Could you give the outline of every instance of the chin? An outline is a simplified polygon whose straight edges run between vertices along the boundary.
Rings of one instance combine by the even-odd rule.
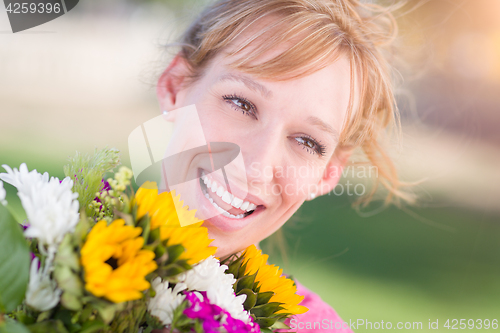
[[[210,245],[217,247],[217,251],[215,256],[219,258],[223,258],[236,253],[244,250],[248,246],[242,246],[242,242],[238,241],[235,243],[235,238],[225,237],[221,237],[214,235],[209,231],[209,237],[215,240]]]

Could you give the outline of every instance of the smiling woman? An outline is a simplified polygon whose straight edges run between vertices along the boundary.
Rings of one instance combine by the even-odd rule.
[[[174,123],[174,135],[167,149],[166,156],[187,147],[194,147],[197,137],[191,127],[193,120],[184,107],[195,105],[205,142],[237,144],[243,160],[242,164],[217,172],[195,157],[190,161],[200,179],[181,188],[180,193],[202,218],[218,250],[217,255],[223,257],[258,243],[279,229],[305,201],[332,191],[338,183],[342,170],[355,149],[361,149],[373,165],[378,168],[379,181],[389,192],[388,201],[404,197],[393,165],[379,145],[379,137],[387,126],[397,124],[397,111],[395,106],[389,65],[382,52],[394,36],[396,29],[389,10],[370,4],[365,5],[356,0],[234,0],[216,2],[206,9],[181,38],[181,49],[158,79],[157,94],[162,110],[169,111],[166,119]],[[299,285],[299,292],[306,296],[303,304],[311,309],[300,321],[309,322],[325,319],[339,321],[337,314],[317,296]]]
[[[178,78],[181,72],[189,73],[184,61],[179,57],[171,68],[160,79],[159,96],[164,109],[171,110],[194,104],[197,108],[200,121],[207,142],[230,142],[239,145],[245,164],[245,170],[236,170],[227,175],[232,193],[236,200],[233,206],[223,180],[206,171],[200,189],[188,189],[204,192],[196,206],[197,211],[213,210],[214,206],[222,209],[222,214],[205,220],[221,256],[228,255],[258,242],[273,233],[286,222],[310,194],[309,188],[317,187],[314,193],[321,195],[331,191],[338,181],[338,174],[326,170],[341,167],[346,161],[346,156],[333,157],[339,140],[331,133],[339,132],[346,116],[349,99],[349,63],[346,58],[341,58],[329,65],[308,75],[293,80],[275,81],[252,78],[247,74],[235,73],[229,67],[232,57],[219,56],[205,69],[205,74],[187,88],[174,88],[172,75],[175,71]],[[278,167],[288,171],[291,166],[305,169],[304,177],[292,177],[286,172],[279,177],[274,176]],[[182,124],[188,122],[181,119],[184,114],[180,111],[172,121]],[[238,171],[246,176],[247,184],[237,183]],[[171,139],[175,146],[188,144],[175,137]],[[249,201],[249,206],[238,207],[238,203],[243,200]],[[212,185],[208,188],[204,178]],[[221,76],[232,79],[220,80]],[[246,213],[250,206],[255,208]],[[277,189],[287,189],[286,193]]]

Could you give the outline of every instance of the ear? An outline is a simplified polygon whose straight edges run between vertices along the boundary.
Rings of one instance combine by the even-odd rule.
[[[337,147],[332,157],[328,163],[321,179],[318,184],[317,191],[314,196],[320,196],[328,193],[333,190],[338,183],[342,175],[343,170],[349,159],[352,154],[352,148],[342,147]]]
[[[162,111],[171,111],[180,107],[181,107],[179,99],[179,93],[182,89],[182,86],[185,81],[185,78],[189,71],[186,61],[179,55],[176,55],[175,57],[159,78],[156,89],[158,101]]]

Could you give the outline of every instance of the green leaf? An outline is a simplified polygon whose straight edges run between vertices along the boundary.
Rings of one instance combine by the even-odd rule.
[[[160,228],[155,228],[157,229],[150,230],[149,236],[148,239],[148,244],[154,243],[156,240],[160,240]],[[165,244],[167,243],[165,242],[164,242]]]
[[[11,312],[19,305],[24,297],[28,282],[30,261],[30,257],[28,244],[24,237],[20,226],[7,208],[0,204],[0,275],[2,278],[0,285],[0,312]]]
[[[69,164],[64,167],[64,172],[66,176],[71,178],[74,182],[73,191],[79,193],[78,200],[81,208],[85,209],[88,216],[94,217],[95,212],[87,206],[92,202],[95,197],[96,193],[101,191],[103,187],[102,179],[105,173],[111,170],[120,163],[119,150],[106,148],[101,150],[95,150],[94,154],[84,154],[77,152],[75,157],[69,159]]]
[[[80,209],[80,219],[78,223],[75,228],[75,232],[73,234],[73,239],[77,241],[77,246],[81,246],[90,229],[91,225],[89,221],[89,219],[86,215],[84,209]]]
[[[168,247],[167,249],[168,253],[168,262],[171,263],[175,261],[185,252],[185,247],[180,244],[176,244],[178,245],[173,245]]]
[[[146,316],[145,314],[146,319],[146,323],[148,328],[155,329],[161,329],[165,327],[160,321],[159,318],[156,317],[150,314],[150,312],[146,312]]]
[[[273,302],[262,305],[256,306],[251,309],[251,313],[255,315],[257,317],[270,317],[274,312],[278,310],[278,308],[281,303],[276,302]]]
[[[20,323],[27,325],[32,324],[35,322],[36,318],[35,318],[31,315],[26,312],[28,311],[19,310],[10,314],[13,315],[14,315],[15,320]]]
[[[198,320],[196,320],[194,325],[195,331],[197,333],[204,333],[204,330],[202,325],[200,321]]]
[[[158,272],[161,274],[158,274],[164,278],[171,277],[172,277],[182,273],[186,271],[184,268],[176,264],[171,264],[162,269]]]
[[[80,266],[79,259],[74,246],[72,243],[73,239],[73,235],[67,234],[63,239],[57,251],[55,259],[55,264],[74,270],[75,272],[79,272],[81,268]]]
[[[267,328],[265,328],[261,327],[261,332],[264,333],[273,333],[273,331],[271,329]]]
[[[255,293],[250,289],[243,289],[237,294],[238,296],[244,294],[247,296],[245,301],[243,305],[245,310],[248,311],[253,307],[255,306],[257,298],[257,294]]]
[[[243,256],[240,256],[240,257],[228,265],[228,269],[224,272],[227,274],[232,274],[236,280],[237,279],[239,278],[238,274],[241,264],[243,260]]]
[[[288,330],[291,328],[288,325],[283,322],[279,320],[277,320],[272,326],[271,328],[274,330],[279,329],[284,329]]]
[[[253,289],[254,281],[255,283],[256,273],[254,273],[254,274],[246,276],[238,280],[237,285],[237,292],[239,292],[244,289]]]
[[[59,287],[63,292],[61,299],[62,305],[67,309],[77,311],[82,309],[82,304],[81,299],[83,296],[83,282],[81,281],[78,273],[81,269],[78,256],[73,241],[73,235],[67,234],[64,238],[58,249],[55,259],[55,264],[54,277]]]
[[[73,312],[63,308],[59,308],[55,313],[52,319],[55,320],[60,320],[68,331],[71,333],[80,332],[82,326],[78,323],[73,321],[74,312],[73,314]]]
[[[32,325],[29,325],[28,328],[31,333],[45,333],[49,332],[54,333],[69,333],[62,322],[63,321],[57,320],[49,320],[47,321],[39,322]]]
[[[22,324],[10,319],[11,318],[5,318],[7,319],[5,323],[0,324],[0,333],[30,333],[30,331]]]
[[[256,322],[261,328],[266,328],[273,325],[276,321],[276,318],[264,318],[258,317],[256,318]]]
[[[99,299],[95,299],[92,303],[94,307],[98,312],[100,316],[105,324],[109,324],[113,319],[114,318],[116,313],[119,311],[123,310],[124,306],[124,303],[112,303],[105,300]]]
[[[257,298],[256,304],[254,305],[260,305],[268,303],[271,298],[274,294],[274,292],[272,291],[267,291],[269,292],[264,292],[258,293]]]
[[[164,256],[166,252],[166,248],[162,245],[160,244],[154,249],[155,255],[156,258],[160,259]]]
[[[150,220],[149,214],[147,214],[141,218],[137,223],[137,227],[138,226],[142,228],[142,236],[144,239],[146,243],[147,243],[149,239],[150,229]],[[128,214],[127,214],[127,215],[131,216]]]
[[[246,275],[245,274],[245,273],[248,261],[246,262],[241,264],[238,270],[238,274],[237,272],[238,277]],[[240,258],[244,258],[243,256]]]
[[[99,330],[107,328],[108,326],[103,323],[104,322],[97,320],[93,320],[95,321],[90,321],[85,323],[82,327],[79,333],[91,333],[99,331]]]

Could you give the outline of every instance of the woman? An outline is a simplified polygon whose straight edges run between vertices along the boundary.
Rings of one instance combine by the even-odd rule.
[[[399,183],[391,162],[381,148],[378,139],[383,130],[397,119],[388,63],[382,55],[382,46],[391,40],[395,26],[389,13],[373,5],[362,5],[358,0],[228,0],[216,2],[204,11],[182,37],[180,50],[159,78],[157,89],[159,102],[168,120],[174,123],[174,136],[169,146],[170,154],[207,143],[231,143],[239,148],[243,161],[218,173],[207,161],[191,162],[199,178],[178,190],[191,208],[195,208],[202,217],[220,257],[234,253],[259,242],[279,229],[305,201],[330,192],[336,185],[344,167],[355,149],[363,150],[370,162],[378,168],[379,180],[394,195],[399,196]],[[298,293],[305,296],[303,303],[310,311],[293,319],[290,325],[298,331],[322,331],[326,328],[307,326],[307,322],[343,322],[336,313],[316,295],[299,285]],[[192,113],[185,111],[194,104],[204,135],[195,135]],[[336,324],[339,332],[349,332],[347,325]]]

